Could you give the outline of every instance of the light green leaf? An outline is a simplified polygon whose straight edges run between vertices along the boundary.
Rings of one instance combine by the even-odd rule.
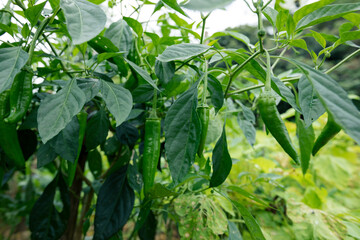
[[[230,190],[240,194],[243,196],[248,198],[266,207],[269,207],[268,203],[264,201],[252,194],[246,191],[240,187],[235,185],[231,185],[227,187]]]
[[[295,22],[296,23],[305,16],[318,9],[331,3],[335,1],[336,0],[321,0],[310,4],[305,5],[294,13],[293,17]]]
[[[177,195],[177,193],[170,190],[163,185],[159,183],[156,183],[149,191],[148,198],[149,196],[149,199],[163,198],[166,197]]]
[[[143,29],[141,23],[134,19],[129,17],[123,17],[123,20],[126,21],[126,22],[135,32],[139,38],[142,37],[143,31]]]
[[[97,62],[100,63],[103,61],[108,59],[111,58],[118,56],[120,56],[125,52],[117,52],[115,53],[106,52],[99,54],[97,57]]]
[[[229,236],[229,240],[241,240],[243,239],[241,235],[239,230],[234,222],[228,221],[228,228]]]
[[[36,25],[38,20],[41,15],[41,13],[46,3],[46,1],[44,2],[37,5],[32,6],[26,9],[25,12],[24,12],[27,19],[28,20],[30,21],[32,27]]]
[[[40,104],[37,117],[39,133],[43,143],[45,143],[52,138],[57,135],[60,131],[64,129],[74,116],[81,110],[85,103],[86,97],[82,90],[77,86],[75,78],[67,83],[65,87],[55,94],[47,96]]]
[[[340,34],[341,40],[342,42],[351,41],[355,40],[360,39],[360,30],[355,30],[357,31],[350,31],[344,32]]]
[[[254,146],[256,138],[256,130],[254,126],[250,121],[246,119],[238,118],[238,121],[240,128],[244,134],[246,139],[251,146]]]
[[[147,82],[154,88],[160,91],[156,85],[154,81],[151,77],[145,70],[138,66],[134,63],[129,60],[125,59],[125,60],[135,72],[136,72]]]
[[[350,13],[342,17],[345,19],[349,21],[355,25],[358,26],[360,25],[360,14],[358,13]]]
[[[25,65],[27,61],[29,56],[28,57],[28,53],[24,52],[21,47],[13,47],[9,48],[4,48],[0,49],[0,93],[7,89],[11,87],[13,81],[15,76],[20,72],[21,68]]]
[[[340,4],[328,5],[316,10],[302,18],[297,24],[296,28],[297,30],[301,30],[307,27],[312,26],[317,24],[335,19],[343,16],[349,13],[360,10],[360,3],[347,3],[345,4]]]
[[[104,29],[107,19],[105,14],[102,9],[98,6],[92,3],[85,0],[60,0],[60,6],[63,10],[65,15],[67,28],[72,39],[74,44],[80,44],[90,40],[96,36]]]
[[[170,108],[165,118],[165,148],[167,159],[172,177],[175,183],[181,181],[185,176],[194,162],[200,139],[201,124],[196,111],[197,103],[197,89],[196,84],[180,96]]]
[[[128,90],[117,84],[111,83],[106,81],[102,81],[101,92],[102,97],[104,100],[108,109],[110,112],[114,117],[116,121],[116,126],[118,126],[125,121],[129,114],[130,114],[132,107],[132,96],[130,92]]]
[[[299,62],[293,59],[289,60],[291,62],[295,63],[300,69],[308,80],[313,86],[318,96],[328,112],[332,115],[336,123],[340,125],[345,132],[351,137],[360,145],[360,113],[352,102],[348,97],[346,92],[340,87],[338,83],[329,76],[319,71],[314,69],[307,65],[301,62]]]
[[[88,0],[88,1],[97,5],[98,5],[104,2],[105,1],[107,0]]]
[[[305,124],[305,128],[307,128],[323,114],[325,113],[325,109],[322,104],[319,98],[318,98],[314,89],[310,82],[305,78],[307,77],[302,76],[299,81],[298,83],[299,95],[299,102],[302,112],[304,119]]]
[[[187,43],[183,43],[181,44],[173,45],[166,48],[164,52],[156,58],[160,61],[165,62],[174,61],[176,60],[183,61],[201,54],[204,53],[210,49],[211,47],[206,45],[198,44]]]
[[[131,47],[133,38],[131,30],[129,26],[126,21],[122,20],[119,20],[119,21],[112,23],[109,27],[105,32],[104,36],[110,40],[120,51],[122,51],[126,52],[126,56],[129,51]]]
[[[324,48],[326,48],[326,41],[324,37],[319,33],[311,30],[312,35],[317,42]]]
[[[238,32],[232,31],[220,31],[222,32],[217,32],[215,33],[207,39],[213,39],[219,37],[226,36],[230,36],[248,45],[250,44],[250,41],[248,37]]]
[[[308,51],[307,45],[305,40],[303,39],[296,39],[292,40],[289,44],[291,46],[300,48],[306,50],[304,51]]]
[[[275,26],[276,28],[276,18],[277,20],[278,11],[277,11],[274,9],[270,7],[266,7],[263,11],[263,13],[264,15],[274,28]]]
[[[223,8],[232,3],[235,0],[190,0],[184,5],[183,6],[183,7],[188,9],[193,10],[204,12],[208,12],[212,11],[216,9]]]

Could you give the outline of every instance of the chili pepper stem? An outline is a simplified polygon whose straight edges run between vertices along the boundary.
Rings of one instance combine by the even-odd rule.
[[[203,89],[204,87],[203,91],[202,100],[201,102],[204,107],[206,104],[207,87],[208,83],[208,63],[205,59],[205,75],[203,81]]]

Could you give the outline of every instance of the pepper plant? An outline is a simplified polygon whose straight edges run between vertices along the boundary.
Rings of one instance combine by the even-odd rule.
[[[359,38],[359,16],[360,3],[332,4],[335,0],[322,0],[304,6],[293,12],[283,8],[281,1],[256,1],[246,3],[258,20],[257,42],[250,42],[248,37],[238,32],[224,31],[206,37],[206,21],[212,10],[226,6],[232,1],[200,1],[192,0],[179,3],[174,0],[136,1],[132,15],[122,15],[119,21],[110,22],[105,13],[124,2],[112,0],[10,0],[0,12],[0,172],[1,187],[4,191],[12,178],[26,179],[30,187],[34,176],[41,172],[50,173],[51,178],[42,192],[31,196],[23,213],[31,232],[31,239],[80,239],[89,234],[96,240],[115,239],[154,239],[157,223],[163,221],[171,233],[173,225],[182,239],[242,239],[236,223],[227,220],[231,218],[243,219],[241,232],[248,231],[254,240],[265,239],[260,225],[244,205],[231,197],[234,192],[271,209],[267,202],[237,186],[231,186],[226,180],[231,170],[233,160],[229,151],[226,133],[227,119],[237,117],[244,134],[250,145],[255,145],[255,127],[268,131],[282,147],[294,169],[300,168],[305,175],[313,156],[341,130],[360,144],[360,113],[346,93],[329,74],[360,51],[355,41]],[[295,117],[298,140],[292,139],[277,108],[279,101],[288,103]],[[163,11],[157,22],[159,31],[147,31],[148,23],[139,22],[133,15],[142,15],[142,7],[152,5],[154,12]],[[334,49],[343,44],[355,48],[353,53],[329,69],[324,69],[324,63]],[[342,17],[349,21],[342,25],[337,36],[313,31],[310,27]],[[244,47],[240,49],[225,49],[217,42],[220,36],[230,36],[242,42]],[[311,124],[326,112],[329,120],[320,136],[316,138]],[[288,51],[306,51],[312,65],[285,56]],[[189,23],[185,9],[198,11],[202,20]],[[321,51],[315,53],[306,41],[310,37],[323,47]],[[279,61],[287,64],[289,71],[275,74]],[[226,205],[237,210],[235,217],[225,213]],[[220,129],[213,126],[215,118],[222,123]],[[229,205],[217,204],[220,198]]]

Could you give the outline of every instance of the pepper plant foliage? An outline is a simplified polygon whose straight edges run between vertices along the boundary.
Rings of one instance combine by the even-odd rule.
[[[259,1],[248,3],[249,10],[258,16],[258,42],[250,42],[248,37],[238,32],[225,31],[205,36],[206,20],[213,9],[224,7],[232,1],[188,1],[180,4],[174,0],[138,1],[133,12],[141,15],[143,6],[152,5],[155,13],[160,10],[165,13],[158,18],[159,31],[149,32],[146,24],[124,14],[117,22],[110,22],[101,5],[105,0],[60,0],[35,1],[10,0],[0,12],[0,100],[0,188],[5,189],[11,178],[21,175],[31,181],[34,170],[51,172],[52,179],[37,199],[29,202],[28,223],[32,239],[81,239],[92,226],[94,239],[122,239],[122,229],[129,220],[134,222],[128,238],[154,239],[157,221],[176,221],[178,234],[185,239],[216,239],[221,238],[242,239],[237,224],[228,221],[224,210],[236,209],[253,239],[266,239],[258,222],[243,204],[231,198],[233,192],[266,206],[266,202],[236,186],[225,187],[233,163],[226,136],[226,120],[237,116],[242,130],[250,145],[254,146],[256,129],[264,124],[289,157],[293,168],[301,168],[304,175],[308,169],[315,139],[312,123],[326,112],[336,130],[331,132],[328,125],[317,142],[317,148],[322,146],[341,129],[360,144],[360,113],[342,88],[328,74],[359,51],[360,47],[351,41],[359,39],[359,16],[360,3],[344,4],[332,4],[333,0],[323,0],[304,6],[293,13],[283,8],[280,0],[275,3]],[[285,101],[294,109],[298,141],[291,139],[276,107],[278,101]],[[343,44],[353,47],[355,52],[331,69],[324,69],[323,64],[334,49]],[[311,26],[341,17],[349,21],[339,29],[339,36],[312,31]],[[218,37],[231,36],[245,44],[242,49],[225,49],[217,43]],[[313,65],[286,58],[286,51],[306,51]],[[201,21],[190,23],[184,8],[201,12]],[[314,52],[304,39],[311,37],[324,48],[319,52]],[[278,61],[287,62],[290,71],[275,74]],[[147,126],[146,119],[160,119],[161,130]],[[217,131],[208,126],[209,118],[223,121]],[[110,8],[123,3],[111,0],[107,3]],[[219,197],[229,205],[217,204]],[[156,168],[162,171],[154,180]],[[54,205],[54,200],[63,204]],[[264,21],[269,23],[265,29]]]

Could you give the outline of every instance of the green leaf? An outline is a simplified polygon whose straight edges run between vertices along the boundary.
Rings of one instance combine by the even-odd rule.
[[[125,56],[126,56],[130,49],[132,44],[132,40],[133,38],[131,30],[127,23],[123,20],[119,20],[119,21],[112,23],[108,29],[105,32],[104,36],[110,40],[119,50],[125,52]]]
[[[317,42],[324,48],[326,48],[326,41],[324,37],[319,33],[311,30],[312,35]]]
[[[32,27],[36,25],[38,21],[42,11],[46,3],[46,1],[37,5],[32,6],[26,9],[25,12],[24,12],[27,19],[31,24]]]
[[[108,134],[110,122],[104,109],[100,108],[88,121],[86,129],[85,138],[85,145],[87,150],[90,150],[95,148],[106,140]]]
[[[129,17],[123,17],[123,19],[134,31],[137,35],[138,38],[141,38],[143,33],[143,28],[141,24],[141,23],[134,19]]]
[[[152,211],[150,211],[146,218],[145,222],[144,223],[140,229],[138,233],[140,239],[155,239],[155,237],[157,233],[157,226],[158,222],[157,219]]]
[[[237,193],[241,194],[241,195],[250,199],[266,207],[269,207],[269,205],[268,203],[264,201],[252,194],[246,191],[240,187],[235,185],[231,185],[226,188]]]
[[[270,7],[266,7],[263,11],[263,13],[264,15],[274,28],[275,26],[276,28],[276,18],[277,20],[278,11],[277,11],[274,9]]]
[[[61,0],[60,5],[65,15],[67,28],[74,44],[80,44],[90,40],[99,34],[104,28],[107,20],[106,15],[102,9],[98,6],[88,1],[84,0]]]
[[[299,102],[302,112],[304,119],[305,124],[305,128],[307,128],[323,114],[325,113],[325,109],[320,100],[317,96],[316,92],[313,87],[311,83],[307,80],[305,76],[302,76],[299,81],[298,83],[299,97]]]
[[[197,151],[200,140],[201,124],[196,111],[197,103],[197,88],[195,83],[191,88],[180,96],[170,108],[165,118],[165,147],[167,159],[172,177],[174,182],[180,182],[188,172],[195,159],[195,155]]]
[[[312,149],[314,144],[315,138],[315,134],[311,124],[307,129],[304,122],[299,116],[297,117],[296,118],[296,126],[297,136],[299,140],[300,154],[300,162],[304,176],[309,166],[309,164],[311,157]]]
[[[107,0],[87,0],[90,2],[94,4],[99,5],[105,1]]]
[[[193,10],[204,12],[208,12],[212,11],[216,9],[223,8],[227,6],[233,2],[235,0],[190,0],[184,5],[183,6],[183,7],[188,9]]]
[[[360,39],[360,30],[355,30],[357,31],[350,31],[344,32],[340,34],[341,40],[343,42],[356,40]]]
[[[319,71],[314,69],[307,65],[301,62],[299,62],[293,59],[289,60],[291,62],[295,63],[300,69],[304,74],[307,79],[313,86],[319,98],[325,107],[328,112],[332,115],[336,123],[340,125],[345,132],[351,137],[360,145],[360,113],[352,102],[348,97],[346,92],[340,87],[338,83],[329,76]]]
[[[105,52],[100,54],[97,56],[97,62],[100,63],[103,61],[108,60],[106,59],[112,58],[117,56],[121,56],[124,52],[119,52],[111,53],[109,52]]]
[[[56,94],[47,96],[40,104],[37,117],[39,134],[44,144],[49,140],[55,136],[62,130],[63,130],[76,114],[81,110],[85,103],[86,97],[82,90],[77,86],[75,79],[72,79],[58,92]]]
[[[100,80],[93,78],[85,78],[83,79],[77,79],[77,84],[80,89],[85,93],[86,98],[86,102],[90,101],[93,98],[99,93],[101,84]]]
[[[241,235],[239,230],[234,222],[228,221],[228,228],[229,236],[229,240],[243,240],[242,236]]]
[[[124,166],[114,173],[108,177],[100,189],[96,205],[95,220],[94,225],[95,231],[93,240],[104,240],[108,239],[119,231],[125,224],[129,218],[133,208],[134,204],[135,196],[133,191],[128,184],[126,178],[126,172],[127,168],[128,167]]]
[[[232,160],[228,151],[226,136],[225,130],[225,126],[224,124],[222,134],[214,147],[212,155],[213,173],[210,180],[210,187],[216,187],[222,184],[226,179],[229,174],[232,167]]]
[[[87,160],[89,168],[94,177],[97,178],[101,175],[102,171],[102,158],[100,154],[97,149],[94,149],[90,151],[87,156]]]
[[[178,12],[184,15],[184,16],[188,17],[188,15],[183,11],[179,5],[178,6],[177,0],[160,0],[162,3],[168,6]]]
[[[26,38],[30,35],[31,31],[30,32],[29,26],[26,22],[21,30],[21,35],[25,38]]]
[[[70,163],[74,163],[77,157],[79,141],[79,131],[80,127],[79,122],[76,116],[75,115],[62,131],[52,139],[49,141],[52,148],[54,149],[56,153],[66,160],[72,162]]]
[[[240,128],[244,134],[246,139],[251,146],[253,147],[255,143],[256,137],[256,130],[253,124],[249,121],[245,119],[239,118],[238,117],[238,121]]]
[[[116,122],[116,126],[119,126],[128,116],[129,115],[132,108],[132,98],[131,94],[128,90],[117,84],[112,83],[104,81],[102,81],[101,90],[101,95],[105,102],[107,107],[112,115],[115,117]]]
[[[38,169],[44,166],[45,166],[53,161],[54,161],[57,156],[54,149],[52,147],[50,142],[48,142],[45,144],[40,145],[40,146],[37,152],[37,167]]]
[[[358,13],[350,13],[342,17],[345,19],[349,21],[355,25],[355,26],[359,26],[360,24],[360,14]]]
[[[155,63],[155,72],[158,78],[160,83],[166,86],[171,80],[174,76],[175,72],[175,63],[173,62],[163,62],[156,60]]]
[[[164,52],[162,54],[157,57],[157,60],[164,62],[174,61],[176,60],[183,61],[188,59],[199,55],[208,51],[211,47],[206,45],[189,43],[183,43],[181,44],[173,45],[166,48]]]
[[[5,90],[11,87],[13,81],[15,76],[19,73],[21,69],[26,63],[29,57],[27,52],[23,51],[21,47],[13,47],[9,48],[4,48],[0,49],[0,93],[1,93]]]
[[[177,193],[170,190],[163,185],[159,183],[155,183],[153,187],[149,190],[149,193],[147,197],[150,199],[162,198],[172,196],[177,195]]]
[[[3,26],[8,26],[6,27],[10,28],[9,30],[13,31],[11,29],[11,27],[10,29],[11,23],[11,17],[12,17],[10,13],[9,12],[1,11],[0,14],[0,25]],[[0,30],[0,36],[4,34],[5,32],[6,31]]]
[[[36,202],[33,207],[30,214],[29,221],[29,226],[31,233],[31,239],[43,240],[50,239],[59,239],[62,235],[66,229],[68,220],[70,213],[70,198],[68,190],[65,182],[61,174],[62,173],[58,173],[52,182],[50,182]],[[57,186],[59,188],[61,201],[62,201],[62,210],[60,213],[54,205],[54,200]]]
[[[142,78],[154,88],[160,91],[156,85],[154,81],[151,77],[145,70],[138,66],[136,64],[129,60],[125,59],[125,60],[135,72],[139,74]]]
[[[224,36],[230,36],[242,42],[248,46],[249,44],[250,46],[250,39],[246,36],[238,32],[232,31],[220,31],[222,32],[217,32],[215,33],[207,39],[212,39]]]
[[[324,22],[325,22],[341,17],[349,13],[360,10],[360,3],[347,3],[345,4],[340,4],[328,5],[320,8],[312,12],[301,19],[297,24],[296,28],[297,30],[301,30],[308,27]]]
[[[295,23],[297,23],[305,16],[318,9],[331,3],[335,1],[336,0],[320,0],[322,1],[317,1],[313,3],[304,5],[304,6],[296,11],[293,16]]]
[[[246,225],[249,230],[250,233],[254,240],[265,240],[265,238],[263,234],[259,225],[255,219],[247,209],[241,204],[235,201],[232,201],[232,202],[236,207],[239,211],[244,220]]]
[[[211,101],[215,108],[215,112],[217,113],[222,107],[224,102],[224,94],[223,92],[221,83],[217,80],[217,78],[212,75],[208,75],[208,90],[210,93]]]

